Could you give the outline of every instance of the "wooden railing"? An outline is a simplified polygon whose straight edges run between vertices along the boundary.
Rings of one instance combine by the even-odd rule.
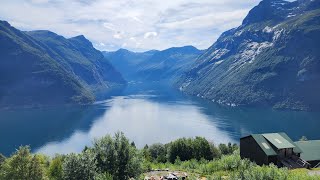
[[[304,160],[297,156],[293,155],[294,156],[284,158],[280,158],[280,160],[283,164],[284,165],[291,169],[296,168],[310,168],[311,166],[308,162]]]

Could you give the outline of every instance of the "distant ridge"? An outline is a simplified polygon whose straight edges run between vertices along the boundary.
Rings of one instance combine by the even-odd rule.
[[[104,52],[105,57],[110,60],[111,63],[129,80],[136,80],[138,79],[144,81],[158,81],[169,82],[170,84],[175,80],[187,69],[194,63],[196,58],[203,52],[192,46],[185,46],[183,47],[174,47],[170,48],[160,51],[156,50],[152,50],[144,52],[132,52],[125,49],[120,49],[114,52]]]

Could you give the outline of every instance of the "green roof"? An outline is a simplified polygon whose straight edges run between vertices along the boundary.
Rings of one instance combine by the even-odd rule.
[[[260,134],[254,134],[250,135],[252,136],[261,148],[265,153],[266,155],[270,156],[277,155],[277,154],[273,149],[272,147],[266,139]]]
[[[295,145],[291,143],[279,133],[269,133],[267,134],[262,134],[265,139],[266,139],[279,150],[279,149],[292,148],[296,147]]]
[[[301,156],[302,160],[303,159],[307,161],[320,160],[320,140],[312,140],[308,141],[298,141],[294,143],[302,150]]]
[[[293,148],[293,151],[296,153],[301,153],[302,151],[296,144],[296,143],[291,140],[287,135],[286,133],[280,132],[281,133],[276,133],[256,134],[251,134],[250,136],[254,138],[257,143],[268,157],[269,156],[277,155],[277,150],[282,149],[289,148]]]

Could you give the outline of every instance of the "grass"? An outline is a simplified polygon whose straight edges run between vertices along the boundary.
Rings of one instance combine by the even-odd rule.
[[[259,179],[263,180],[268,179],[286,179],[291,180],[302,179],[313,180],[320,179],[320,176],[308,174],[309,170],[305,169],[301,169],[289,170],[285,168],[279,168],[274,165],[264,166],[259,166],[245,159],[241,159],[237,150],[234,154],[230,155],[225,155],[218,159],[210,160],[212,161],[202,160],[198,161],[196,160],[182,161],[184,162],[178,160],[174,163],[150,163],[149,167],[152,169],[170,169],[170,171],[179,171],[186,172],[189,176],[194,177],[205,177],[208,179]]]

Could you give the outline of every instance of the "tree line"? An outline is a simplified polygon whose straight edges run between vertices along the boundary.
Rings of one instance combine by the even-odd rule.
[[[319,179],[320,176],[309,176],[307,170],[292,171],[272,165],[266,166],[259,166],[249,160],[240,158],[238,145],[229,143],[216,145],[203,137],[187,138],[181,138],[166,144],[158,144],[146,145],[141,149],[136,148],[135,143],[126,138],[123,133],[119,132],[112,136],[108,135],[98,139],[94,140],[91,147],[85,147],[82,152],[58,155],[51,157],[41,154],[32,154],[29,146],[22,146],[8,158],[0,154],[0,180],[124,180],[132,178],[137,179],[143,179],[143,173],[155,169],[160,169],[181,170],[189,173],[189,179],[198,179],[205,176],[209,179],[273,179],[312,179]]]
[[[42,154],[32,154],[29,146],[22,146],[13,154],[7,158],[0,154],[0,180],[40,180],[47,179],[58,180],[62,179],[71,180],[123,180],[131,178],[138,178],[142,173],[151,170],[150,163],[173,163],[176,161],[185,161],[193,159],[198,160],[204,159],[211,160],[218,158],[225,154],[230,154],[239,147],[235,144],[228,143],[228,145],[222,144],[216,146],[204,138],[200,137],[190,138],[184,138],[178,139],[167,144],[161,144],[159,143],[148,146],[147,144],[143,149],[136,148],[135,143],[130,141],[123,133],[119,132],[112,136],[108,135],[99,139],[94,140],[92,147],[85,147],[81,153],[72,153],[64,155],[57,155],[54,157],[49,157]]]

